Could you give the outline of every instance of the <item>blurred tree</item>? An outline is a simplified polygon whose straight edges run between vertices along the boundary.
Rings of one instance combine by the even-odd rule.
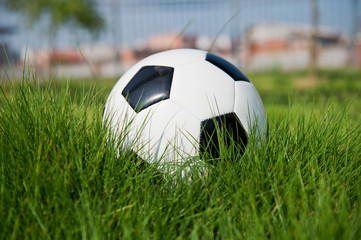
[[[31,26],[41,18],[43,14],[48,14],[50,19],[49,28],[50,38],[55,38],[57,31],[61,25],[70,24],[68,25],[84,28],[93,33],[98,33],[104,26],[104,20],[97,11],[95,4],[93,0],[22,0],[5,0],[5,5],[10,9],[24,13],[30,26]]]

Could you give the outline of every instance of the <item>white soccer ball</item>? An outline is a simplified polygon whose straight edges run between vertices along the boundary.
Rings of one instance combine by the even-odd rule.
[[[123,75],[112,90],[106,102],[103,118],[104,123],[109,124],[113,137],[122,141],[123,147],[130,148],[140,157],[149,164],[170,165],[179,165],[196,160],[202,161],[202,153],[210,152],[213,159],[217,159],[219,155],[218,147],[219,145],[219,128],[228,130],[234,138],[233,140],[246,146],[251,132],[262,138],[266,130],[266,114],[260,97],[254,86],[244,74],[236,67],[224,59],[211,53],[199,50],[187,49],[178,49],[158,53],[144,59],[136,64]]]

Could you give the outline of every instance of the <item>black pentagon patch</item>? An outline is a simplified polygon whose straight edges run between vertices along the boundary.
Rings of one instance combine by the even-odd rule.
[[[212,159],[216,159],[220,157],[219,143],[224,141],[224,142],[228,147],[233,140],[236,144],[241,146],[241,154],[243,154],[248,140],[246,132],[243,127],[235,113],[230,113],[209,119],[208,119],[201,122],[200,150],[201,159],[206,160],[205,158]]]
[[[126,99],[133,109],[138,112],[162,100],[168,99],[170,95],[170,90],[172,82],[174,69],[175,68],[163,66],[144,66],[139,70],[129,82],[123,90],[122,94]]]
[[[211,63],[219,68],[225,72],[230,76],[236,81],[243,81],[250,82],[248,78],[235,66],[226,60],[218,56],[211,53],[207,53],[206,57],[206,61],[210,62]]]

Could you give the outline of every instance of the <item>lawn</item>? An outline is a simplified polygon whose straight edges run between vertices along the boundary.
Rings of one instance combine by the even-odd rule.
[[[317,80],[309,77],[306,72],[296,72],[286,73],[276,69],[270,72],[249,74],[250,78],[260,93],[268,115],[269,133],[267,141],[260,146],[251,142],[243,156],[235,149],[229,149],[207,175],[194,174],[192,181],[175,181],[165,177],[153,167],[143,163],[130,151],[125,150],[116,155],[113,142],[107,140],[107,129],[102,126],[102,114],[105,100],[117,79],[91,79],[60,81],[39,79],[31,74],[19,82],[2,80],[0,98],[0,239],[200,239],[361,239],[361,233],[361,99],[361,70],[322,70]]]

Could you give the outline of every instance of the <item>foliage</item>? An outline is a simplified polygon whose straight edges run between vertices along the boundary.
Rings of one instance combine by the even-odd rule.
[[[361,137],[359,109],[350,107],[349,98],[326,86],[318,86],[311,91],[301,90],[289,101],[281,102],[287,89],[272,92],[274,96],[263,95],[271,88],[278,86],[277,82],[287,76],[291,84],[304,74],[278,73],[253,76],[266,106],[269,120],[269,139],[260,145],[251,140],[246,153],[241,157],[235,145],[233,149],[221,145],[223,149],[220,161],[214,166],[207,176],[195,174],[192,181],[180,181],[175,184],[150,166],[144,166],[133,153],[125,150],[116,155],[113,142],[106,139],[107,129],[102,126],[101,117],[105,98],[112,84],[108,81],[94,83],[100,88],[106,87],[100,93],[86,82],[53,82],[39,83],[37,77],[25,76],[22,82],[14,82],[1,86],[0,109],[0,239],[69,239],[73,238],[96,239],[215,239],[361,239]],[[338,83],[334,87],[353,94],[358,91],[346,86],[360,75],[325,72],[320,75]],[[314,101],[314,96],[322,97],[325,92],[331,101]]]
[[[95,6],[95,3],[91,0],[20,0],[5,0],[5,4],[11,9],[18,11],[23,12],[29,20],[30,25],[34,24],[37,21],[45,14],[49,14],[51,22],[51,27],[57,30],[59,26],[66,24],[74,24],[86,29],[96,32],[102,28],[104,24],[104,20],[99,14]]]

